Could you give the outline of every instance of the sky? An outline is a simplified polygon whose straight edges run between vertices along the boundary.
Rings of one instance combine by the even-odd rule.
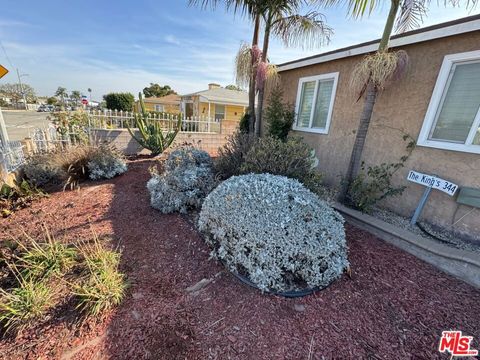
[[[103,94],[110,92],[130,92],[136,94],[151,83],[168,84],[180,94],[204,90],[211,81],[225,86],[234,83],[234,59],[241,42],[251,42],[252,26],[248,19],[226,12],[222,6],[213,11],[188,6],[188,0],[144,0],[64,1],[3,0],[0,15],[0,63],[11,71],[0,80],[0,84],[17,81],[16,71],[18,67],[23,82],[33,86],[38,96],[51,96],[60,85],[69,91],[78,90],[85,94],[91,87],[93,100],[101,100]],[[276,64],[379,38],[382,32],[388,7],[387,3],[368,17],[361,20],[354,20],[346,16],[346,9],[341,7],[321,10],[326,17],[326,23],[335,30],[329,45],[314,49],[286,48],[276,39],[272,40],[269,52],[270,61]],[[460,8],[437,6],[433,1],[431,9],[422,26],[426,26],[460,18],[478,13],[478,8],[473,12]]]

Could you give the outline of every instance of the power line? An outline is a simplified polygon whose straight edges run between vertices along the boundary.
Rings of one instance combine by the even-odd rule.
[[[10,59],[4,46],[1,40],[0,41],[0,45],[3,51],[8,62],[13,69],[14,67],[14,66]]]

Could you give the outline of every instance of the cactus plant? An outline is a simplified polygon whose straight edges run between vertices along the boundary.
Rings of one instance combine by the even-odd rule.
[[[139,130],[140,136],[137,136],[129,126],[128,130],[133,138],[143,147],[151,151],[152,156],[157,156],[164,152],[173,142],[181,128],[182,118],[180,115],[177,120],[170,119],[168,129],[163,129],[160,121],[152,119],[146,110],[142,95],[139,92],[139,101],[141,108],[141,113],[135,113],[134,117],[136,126]]]

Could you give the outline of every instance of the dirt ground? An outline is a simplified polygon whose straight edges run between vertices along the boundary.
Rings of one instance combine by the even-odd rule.
[[[130,286],[123,304],[102,319],[79,320],[74,310],[74,299],[61,300],[45,320],[16,336],[6,336],[0,342],[0,358],[7,359],[330,359],[335,358],[400,359],[413,358],[418,359],[449,358],[436,351],[442,330],[456,329],[474,337],[473,348],[480,348],[480,291],[355,227],[347,226],[349,254],[353,274],[351,279],[345,275],[325,290],[300,299],[288,299],[264,294],[241,283],[209,257],[209,250],[188,219],[179,215],[163,215],[149,206],[149,198],[145,185],[149,177],[148,171],[149,161],[130,162],[128,173],[110,181],[87,183],[78,191],[56,193],[1,221],[0,238],[5,239],[22,229],[35,236],[40,233],[41,225],[45,223],[58,238],[74,241],[91,236],[92,229],[100,236],[111,236],[111,244],[122,251],[121,270],[127,274]]]

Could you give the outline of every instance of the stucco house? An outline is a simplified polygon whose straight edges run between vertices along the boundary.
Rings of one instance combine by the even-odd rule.
[[[409,66],[405,76],[381,91],[377,99],[363,155],[363,159],[367,165],[398,162],[405,153],[404,133],[416,140],[416,147],[402,169],[396,173],[393,184],[407,186],[402,196],[385,200],[381,205],[405,216],[411,217],[426,187],[406,180],[410,170],[434,175],[457,184],[462,188],[472,188],[474,196],[480,188],[480,14],[397,35],[391,39],[392,50],[405,50],[409,57]],[[355,65],[359,63],[365,55],[378,49],[379,39],[364,43],[281,64],[278,68],[285,101],[296,105],[296,121],[293,127],[293,132],[315,148],[319,162],[318,169],[323,173],[328,184],[338,186],[341,176],[346,173],[364,100],[357,101],[358,93],[351,89],[351,75]],[[422,213],[422,219],[445,228],[452,229],[480,243],[480,210],[457,202],[458,191],[453,197],[434,189]]]
[[[176,94],[171,94],[161,97],[149,97],[144,99],[144,102],[146,110],[149,111],[164,112],[172,114],[180,114],[180,101],[181,97]],[[140,110],[140,105],[137,100],[137,109]]]
[[[209,89],[181,96],[181,109],[186,117],[202,117],[214,119],[217,121],[225,120],[239,122],[245,111],[248,107],[248,92],[226,89],[217,84],[212,83],[207,85]]]

